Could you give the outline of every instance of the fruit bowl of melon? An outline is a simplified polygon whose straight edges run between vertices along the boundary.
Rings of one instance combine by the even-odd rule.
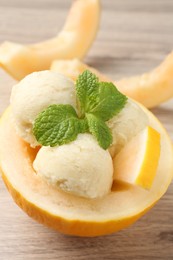
[[[153,107],[172,97],[172,69],[173,59],[171,53],[159,67],[152,71],[143,75],[117,81],[112,81],[95,69],[85,64],[80,60],[85,54],[93,41],[98,28],[100,13],[100,0],[75,0],[73,4],[64,28],[58,36],[42,43],[24,46],[20,44],[5,42],[0,47],[0,66],[12,76],[19,81],[13,86],[10,99],[10,105],[3,114],[0,121],[0,163],[2,178],[7,188],[17,205],[38,222],[65,234],[90,237],[104,235],[118,231],[131,225],[148,211],[165,193],[173,177],[173,153],[172,142],[167,132],[159,121],[147,108]],[[151,96],[158,88],[158,96]]]

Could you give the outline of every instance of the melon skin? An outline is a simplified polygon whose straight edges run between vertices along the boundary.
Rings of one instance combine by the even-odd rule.
[[[149,207],[143,211],[136,215],[123,219],[115,221],[115,220],[108,221],[102,222],[85,222],[78,220],[70,220],[59,217],[61,216],[56,216],[38,207],[34,204],[27,200],[10,184],[7,178],[6,180],[5,174],[1,171],[3,180],[5,184],[15,203],[30,217],[39,223],[63,234],[70,235],[74,235],[80,237],[95,237],[112,234],[128,227],[133,224],[151,209],[155,205],[157,201]]]
[[[124,183],[114,183],[113,188],[111,193],[102,199],[90,200],[79,198],[64,193],[51,188],[47,194],[45,187],[49,189],[43,181],[38,180],[36,175],[32,167],[32,163],[38,151],[31,148],[16,135],[10,124],[10,109],[2,117],[0,125],[0,162],[2,173],[2,177],[9,191],[17,205],[23,209],[28,215],[40,223],[65,234],[87,237],[92,237],[109,234],[120,230],[127,227],[133,223],[148,211],[163,195],[166,191],[173,177],[173,153],[172,144],[166,132],[156,118],[150,112],[143,108],[149,117],[151,126],[161,133],[162,145],[161,157],[159,167],[153,186],[149,192],[137,187],[123,184]],[[52,202],[55,194],[57,200],[55,204]],[[44,193],[42,190],[44,187]]]

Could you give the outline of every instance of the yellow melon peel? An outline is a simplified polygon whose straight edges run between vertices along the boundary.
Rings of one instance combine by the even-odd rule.
[[[157,106],[173,97],[173,53],[172,51],[159,66],[150,72],[137,76],[127,78],[119,80],[114,82],[115,84],[121,92],[144,105],[145,107],[150,108]],[[67,61],[61,60],[63,61],[55,61],[52,63],[51,70],[57,71],[62,73],[70,77],[74,80],[76,80],[77,76],[82,72],[87,69],[93,71],[101,80],[106,81],[113,81],[105,76],[95,69],[86,65],[78,60],[71,60]]]
[[[98,29],[100,17],[100,0],[74,0],[65,24],[61,32],[55,37],[49,40],[35,44],[31,45],[22,45],[17,43],[9,42],[4,42],[0,47],[0,66],[16,79],[19,80],[23,78],[32,72],[37,71],[49,69],[51,64],[54,59],[67,59],[80,58],[84,57],[92,43],[94,39]]]
[[[0,163],[2,171],[2,176],[5,183],[14,200],[28,215],[44,225],[64,233],[82,236],[97,236],[112,233],[128,226],[137,220],[155,204],[166,191],[173,177],[173,155],[172,144],[165,130],[154,116],[149,112],[143,108],[150,120],[150,125],[158,131],[161,135],[161,152],[159,164],[156,176],[150,192],[132,185],[126,185],[115,182],[111,193],[101,199],[92,200],[76,197],[58,190],[50,186],[37,176],[33,170],[32,163],[35,157],[37,151],[31,148],[17,136],[13,128],[10,117],[10,109],[3,115],[0,124]]]

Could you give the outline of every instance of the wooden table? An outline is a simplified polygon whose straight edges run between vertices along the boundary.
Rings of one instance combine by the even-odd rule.
[[[1,180],[0,181],[0,259],[3,260],[38,260],[55,259],[86,260],[117,259],[119,260],[130,259],[136,260],[151,259],[173,260],[173,183],[170,187],[167,193],[151,211],[133,226],[125,230],[109,236],[96,238],[80,238],[59,234],[51,230],[36,223],[28,217],[15,205]],[[140,73],[148,70],[157,65],[173,47],[173,0],[147,0],[143,1],[133,0],[102,0],[103,8],[102,20],[99,34],[86,59],[89,64],[99,69],[113,78]],[[42,40],[55,35],[62,25],[71,1],[69,0],[31,0],[27,1],[17,0],[0,0],[0,41],[9,40],[25,43]],[[173,99],[153,111],[163,123],[173,139]],[[0,112],[2,112],[9,103],[10,90],[14,82],[5,72],[0,71]]]

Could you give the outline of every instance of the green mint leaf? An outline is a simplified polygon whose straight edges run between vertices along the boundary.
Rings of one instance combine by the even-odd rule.
[[[100,119],[94,115],[90,114],[86,114],[86,117],[88,121],[89,130],[92,135],[96,138],[99,144],[102,148],[106,150],[111,144],[113,140],[113,138],[110,130],[104,121]]]
[[[87,112],[89,108],[89,104],[92,103],[90,104],[94,103],[95,98],[95,94],[94,93],[98,90],[99,82],[98,78],[94,74],[87,70],[80,74],[76,82],[76,90],[79,106],[81,117],[84,117],[85,112]]]
[[[100,82],[99,85],[98,92],[95,98],[94,102],[90,108],[90,111],[88,111],[98,117],[104,121],[106,121],[110,119],[114,116],[118,114],[124,107],[126,103],[127,99],[127,97],[118,91],[118,90],[113,83],[107,82]]]
[[[99,82],[97,77],[92,73],[91,72],[86,70],[80,75],[79,76],[76,83],[76,91],[79,105],[81,112],[81,116],[84,117],[85,113],[91,113],[100,118],[104,121],[106,121],[110,119],[114,116],[118,114],[124,107],[126,103],[127,99],[127,97],[120,92],[118,90],[113,83],[107,82]]]
[[[75,109],[70,105],[50,105],[50,106],[38,115],[34,123],[33,129],[33,133],[35,136],[38,142],[39,143],[44,146],[50,146],[52,147],[58,145],[62,145],[70,142],[76,139],[78,134],[83,131],[84,124],[81,123],[77,116]]]

